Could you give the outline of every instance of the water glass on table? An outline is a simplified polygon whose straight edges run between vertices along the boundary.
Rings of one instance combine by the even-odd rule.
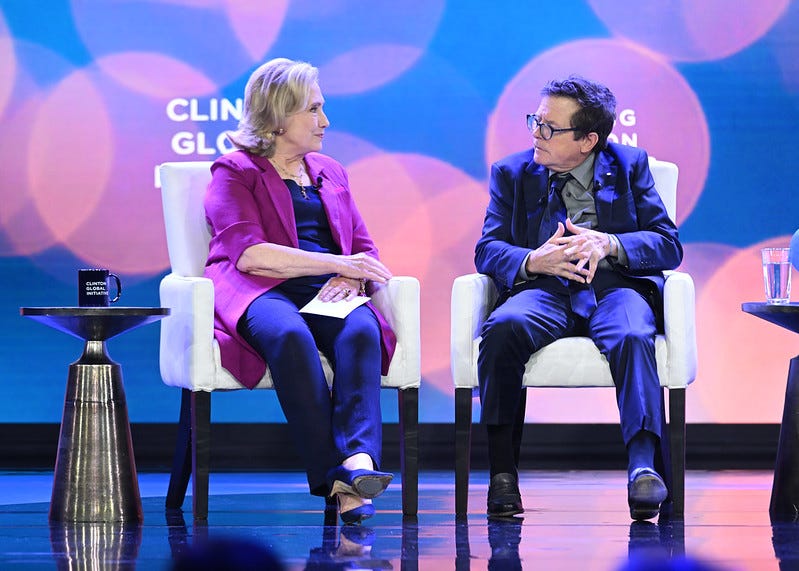
[[[764,248],[761,250],[765,293],[767,302],[773,304],[784,304],[789,303],[790,299],[791,283],[791,273],[790,252],[790,248]]]

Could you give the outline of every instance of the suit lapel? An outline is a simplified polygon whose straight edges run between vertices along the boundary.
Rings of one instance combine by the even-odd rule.
[[[603,152],[599,152],[596,156],[594,170],[594,181],[593,183],[595,191],[594,195],[599,227],[610,227],[612,219],[612,211],[613,203],[617,195],[615,184],[618,167],[615,163],[611,163],[607,154]]]
[[[333,239],[339,246],[343,254],[350,254],[352,247],[352,236],[351,227],[344,226],[341,222],[342,215],[340,202],[336,190],[340,185],[334,180],[328,179],[323,166],[312,153],[305,156],[311,181],[319,186],[320,197],[327,216]]]
[[[548,190],[548,169],[531,161],[525,166],[522,181],[523,208],[518,211],[526,213],[526,231],[527,247],[534,248],[541,246],[538,242],[538,235],[542,217],[546,209]]]
[[[266,157],[253,156],[252,160],[262,171],[262,177],[266,190],[267,199],[271,202],[278,220],[285,235],[289,237],[293,246],[297,248],[299,244],[297,234],[296,223],[291,195],[286,185],[279,174]]]

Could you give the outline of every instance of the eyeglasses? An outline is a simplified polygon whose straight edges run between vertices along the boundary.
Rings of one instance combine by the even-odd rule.
[[[538,116],[534,114],[526,114],[527,129],[533,134],[537,127],[542,140],[549,140],[556,134],[563,132],[581,131],[577,128],[555,128],[548,124],[541,122]]]

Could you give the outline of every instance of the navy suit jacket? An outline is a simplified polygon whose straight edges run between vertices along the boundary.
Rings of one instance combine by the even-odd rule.
[[[628,267],[622,267],[609,259],[615,271],[634,283],[644,281],[656,296],[652,301],[656,312],[662,309],[663,270],[674,269],[681,263],[683,253],[676,226],[670,219],[654,185],[646,152],[637,148],[611,143],[606,149],[596,152],[593,185],[598,223],[595,230],[616,235],[627,253]],[[504,299],[513,287],[524,259],[531,250],[539,247],[538,230],[546,208],[548,189],[548,169],[533,161],[533,148],[504,158],[492,165],[489,186],[490,197],[481,237],[476,246],[475,263],[477,271],[492,276],[500,292],[500,299]]]

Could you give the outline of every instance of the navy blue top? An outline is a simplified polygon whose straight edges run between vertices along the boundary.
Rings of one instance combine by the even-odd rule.
[[[300,250],[315,252],[341,254],[340,247],[334,241],[327,216],[325,211],[317,188],[313,186],[300,187],[295,180],[288,179],[284,180],[292,196],[293,206]],[[291,278],[282,283],[279,288],[287,291],[308,293],[315,295],[318,289],[332,277],[337,274],[327,274],[319,276],[306,276]]]

